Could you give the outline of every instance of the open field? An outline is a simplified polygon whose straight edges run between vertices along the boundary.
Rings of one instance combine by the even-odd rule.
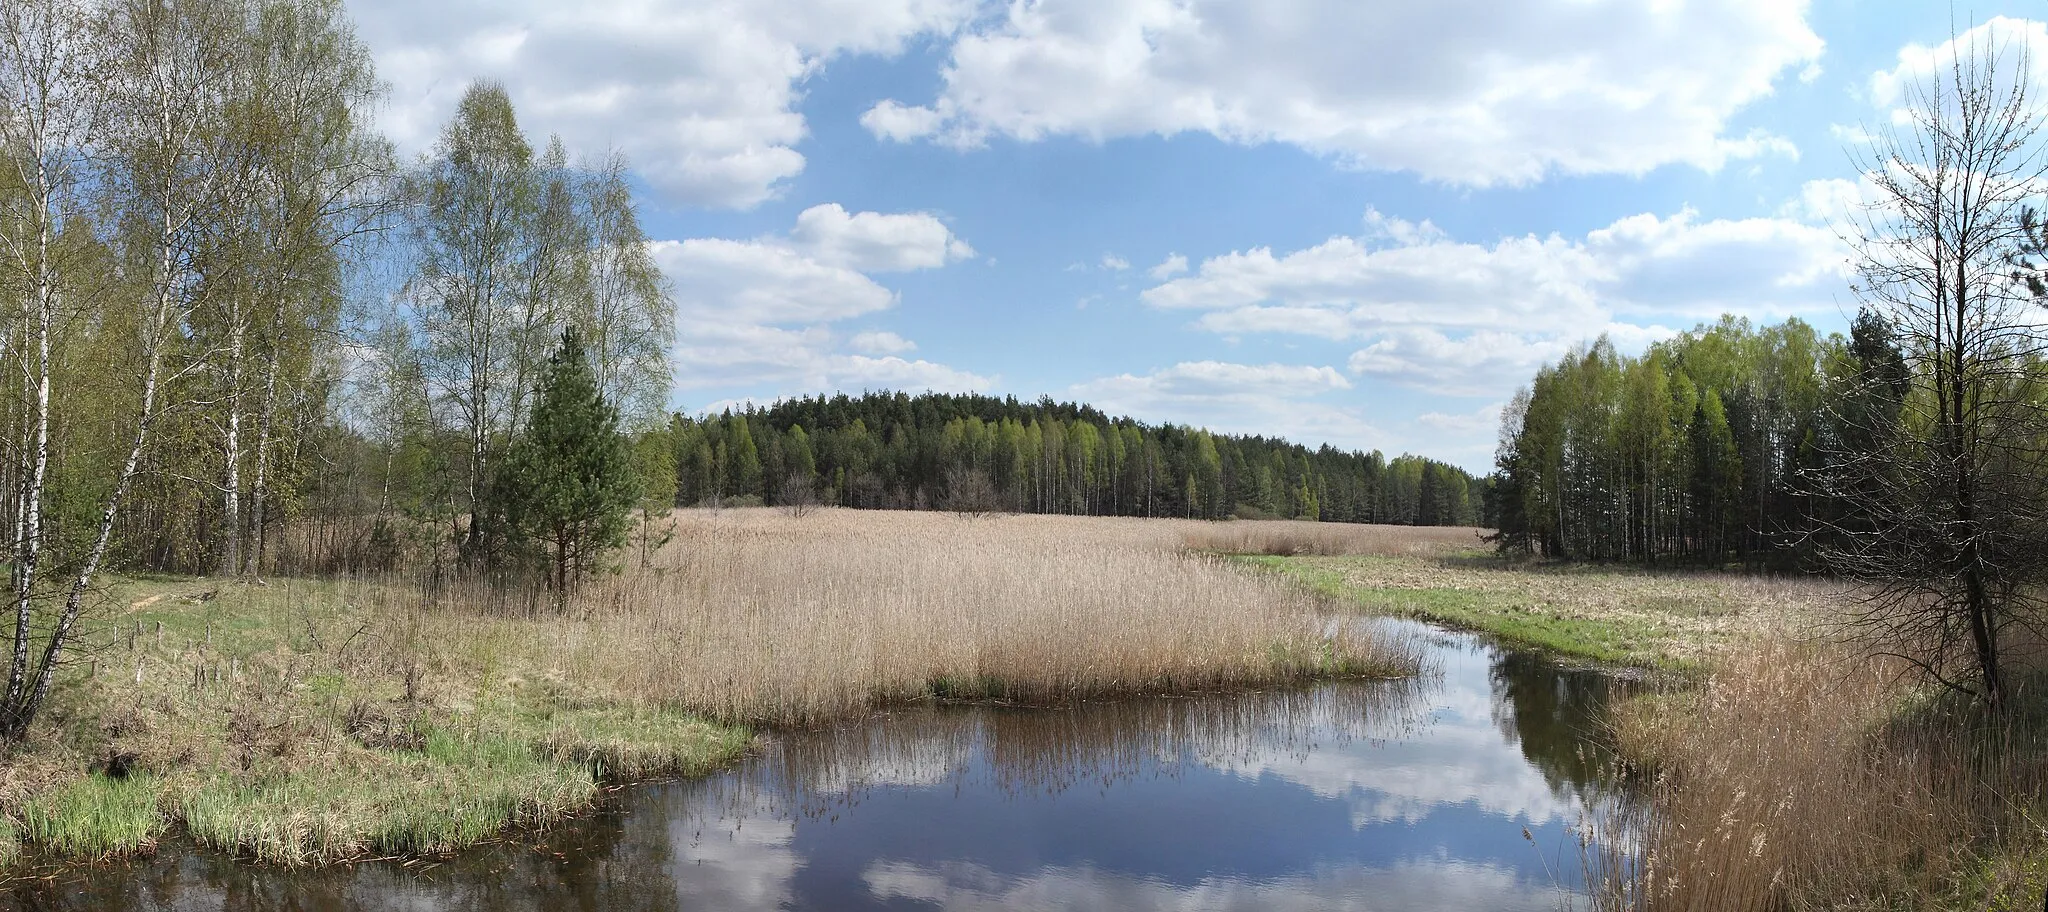
[[[1417,659],[1403,644],[1327,633],[1321,600],[1289,583],[1186,550],[1183,536],[1203,523],[1033,516],[984,517],[826,510],[800,519],[770,509],[679,513],[677,539],[654,556],[585,588],[564,617],[534,593],[400,578],[271,581],[264,586],[197,579],[125,579],[102,594],[88,656],[68,673],[45,721],[0,771],[0,851],[87,857],[129,852],[179,824],[201,843],[288,865],[374,855],[450,850],[490,836],[512,820],[543,821],[589,804],[602,780],[704,772],[745,752],[751,724],[808,724],[929,697],[1048,703],[1088,696],[1225,688],[1336,675],[1393,676],[1414,673]]]

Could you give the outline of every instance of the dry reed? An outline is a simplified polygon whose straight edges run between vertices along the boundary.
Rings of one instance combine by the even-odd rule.
[[[1700,688],[1626,703],[1615,717],[1618,743],[1653,777],[1633,817],[1608,821],[1612,845],[1634,851],[1633,860],[1611,854],[1590,864],[1606,908],[1646,910],[1723,910],[1945,906],[1968,895],[1970,908],[2006,908],[2025,876],[1996,871],[1995,858],[2041,841],[2035,818],[2043,778],[2042,750],[2011,724],[1986,726],[1979,717],[1922,694],[1889,664],[1834,647],[1758,637],[1730,652]]]
[[[1397,557],[1439,557],[1483,549],[1485,530],[1467,527],[1369,525],[1296,521],[1239,521],[1223,523],[1186,523],[1181,535],[1183,544],[1191,550],[1231,554],[1347,556],[1358,555]]]
[[[601,686],[723,719],[808,724],[931,694],[1042,703],[1099,695],[1227,688],[1334,674],[1391,676],[1414,672],[1417,657],[1403,645],[1362,633],[1331,636],[1314,598],[1283,581],[1254,575],[1178,547],[1188,524],[1128,519],[1026,516],[967,519],[932,513],[827,510],[799,519],[775,510],[681,512],[677,539],[657,556],[653,567],[595,586],[582,597],[595,608],[587,624],[559,628],[563,653],[577,656],[578,676],[602,680]]]

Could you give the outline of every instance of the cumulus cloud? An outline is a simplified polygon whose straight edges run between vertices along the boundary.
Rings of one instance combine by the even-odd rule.
[[[1640,173],[1674,162],[1715,170],[1728,160],[1797,153],[1786,140],[1766,133],[1727,134],[1729,119],[1820,58],[1824,44],[1808,25],[1803,0],[1741,0],[1712,4],[1645,4],[1628,0],[1534,0],[1506,5],[1467,0],[1443,3],[1364,4],[1342,0],[1290,0],[1253,4],[1205,0],[1042,0],[1009,4],[1004,14],[983,19],[954,42],[938,96],[925,105],[883,100],[862,119],[878,137],[901,141],[925,137],[969,147],[996,135],[1029,141],[1057,135],[1091,139],[1198,132],[1239,143],[1285,142],[1368,168],[1411,171],[1433,180],[1472,186],[1526,184],[1553,173]]]
[[[1472,412],[1458,413],[1428,412],[1417,416],[1416,423],[1421,426],[1462,438],[1469,438],[1496,432],[1500,426],[1503,403],[1492,403]]]
[[[1555,337],[1531,338],[1512,333],[1479,331],[1454,339],[1430,329],[1402,329],[1387,334],[1350,356],[1347,367],[1355,374],[1390,381],[1400,385],[1453,395],[1487,395],[1518,382],[1525,382],[1536,370],[1562,353],[1569,344]]]
[[[859,118],[861,125],[879,138],[900,142],[906,142],[927,136],[938,130],[943,118],[936,111],[922,107],[906,106],[892,100],[885,100],[872,107]]]
[[[699,238],[651,243],[651,254],[674,286],[680,338],[673,360],[677,387],[686,390],[742,384],[798,392],[892,388],[957,392],[991,388],[993,379],[929,361],[901,358],[917,346],[893,332],[870,330],[847,336],[831,324],[892,309],[898,296],[869,274],[937,268],[973,254],[972,248],[930,214],[850,213],[835,203],[805,209],[788,235],[749,239]]]
[[[813,259],[864,272],[888,272],[937,268],[955,260],[970,258],[976,253],[970,245],[957,237],[936,217],[927,213],[884,214],[873,212],[850,214],[836,202],[811,207],[800,213],[789,241]]]
[[[620,146],[649,181],[677,202],[746,208],[773,195],[781,182],[801,172],[806,160],[795,148],[808,130],[797,108],[800,83],[836,54],[893,54],[919,35],[948,34],[973,11],[973,0],[756,0],[735,4],[707,4],[678,0],[589,0],[572,4],[543,0],[355,0],[349,8],[391,91],[383,126],[405,152],[428,150],[470,79],[496,79],[507,86],[529,133],[560,133],[575,150]]]
[[[1184,273],[1188,270],[1188,261],[1186,257],[1178,253],[1172,253],[1164,261],[1148,269],[1148,275],[1155,280],[1164,281]]]
[[[2048,22],[1997,16],[1933,46],[1911,43],[1899,50],[1894,68],[1873,73],[1868,83],[1872,102],[1897,118],[1900,108],[1910,104],[1914,86],[1923,85],[1938,73],[1946,73],[1959,56],[1996,57],[2009,75],[2023,51],[2048,47]],[[2048,62],[2036,53],[2025,56],[2031,67],[2026,76],[2037,85],[2048,76]]]
[[[1840,238],[1826,226],[1794,218],[1704,220],[1689,209],[1671,216],[1633,215],[1577,239],[1528,235],[1483,244],[1455,241],[1427,222],[1412,223],[1369,212],[1363,232],[1283,254],[1263,247],[1208,258],[1196,271],[1145,289],[1140,299],[1154,308],[1192,312],[1195,326],[1230,337],[1281,333],[1367,342],[1347,363],[1353,373],[1451,395],[1501,395],[1567,346],[1605,332],[1631,350],[1671,334],[1664,324],[1684,325],[1731,313],[1766,319],[1831,312],[1846,284],[1848,264]],[[1825,205],[1835,187],[1813,188],[1815,205]]]
[[[1095,405],[1112,414],[1127,414],[1150,422],[1169,422],[1210,428],[1217,432],[1280,435],[1299,441],[1326,441],[1346,448],[1369,449],[1382,445],[1383,434],[1346,401],[1328,401],[1328,394],[1348,392],[1353,384],[1340,371],[1328,366],[1271,364],[1251,365],[1212,361],[1183,362],[1148,374],[1119,374],[1070,386],[1068,396]]]
[[[1113,271],[1124,271],[1130,269],[1130,264],[1128,260],[1113,253],[1106,253],[1101,260],[1102,269]]]
[[[916,344],[892,332],[869,331],[857,334],[849,340],[848,347],[857,352],[870,355],[893,355],[916,350]]]

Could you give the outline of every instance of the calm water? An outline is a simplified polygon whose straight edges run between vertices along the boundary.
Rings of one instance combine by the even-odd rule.
[[[1423,631],[1441,676],[1400,684],[1333,684],[1309,690],[1092,704],[1057,711],[935,706],[833,731],[784,735],[763,755],[720,777],[627,788],[603,813],[437,863],[379,863],[311,872],[259,869],[168,839],[153,858],[12,886],[11,904],[27,910],[302,910],[1087,909],[1556,909],[1578,883],[1578,849],[1567,828],[1603,798],[1592,778],[1603,760],[1588,737],[1613,685],[1601,675],[1490,647],[1475,638]]]

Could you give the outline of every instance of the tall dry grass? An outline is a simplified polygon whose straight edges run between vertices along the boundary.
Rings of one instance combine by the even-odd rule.
[[[1366,633],[1331,632],[1313,597],[1283,581],[1247,573],[1182,547],[1187,524],[1116,518],[1013,516],[970,519],[935,513],[826,510],[798,519],[778,510],[756,509],[678,513],[678,534],[649,567],[591,586],[578,599],[592,610],[586,622],[556,630],[578,676],[599,679],[605,689],[645,695],[664,704],[731,720],[810,724],[925,695],[1002,698],[1035,703],[1109,694],[1184,691],[1269,683],[1326,674],[1399,675],[1416,670],[1415,651]]]
[[[1642,769],[1653,771],[1645,798],[1630,817],[1609,821],[1611,844],[1633,854],[1592,860],[1605,908],[1639,910],[1764,910],[1818,908],[2037,908],[2038,895],[2019,896],[2029,876],[2006,863],[2042,846],[2039,812],[2048,752],[2024,723],[1988,721],[1960,703],[1931,695],[1893,665],[1839,647],[1759,637],[1730,652],[1698,689],[1626,703],[1614,718],[1618,742]]]
[[[1218,523],[1178,522],[1182,544],[1192,550],[1230,554],[1347,556],[1438,557],[1486,548],[1481,537],[1485,530],[1468,527],[1369,525],[1275,520]]]

